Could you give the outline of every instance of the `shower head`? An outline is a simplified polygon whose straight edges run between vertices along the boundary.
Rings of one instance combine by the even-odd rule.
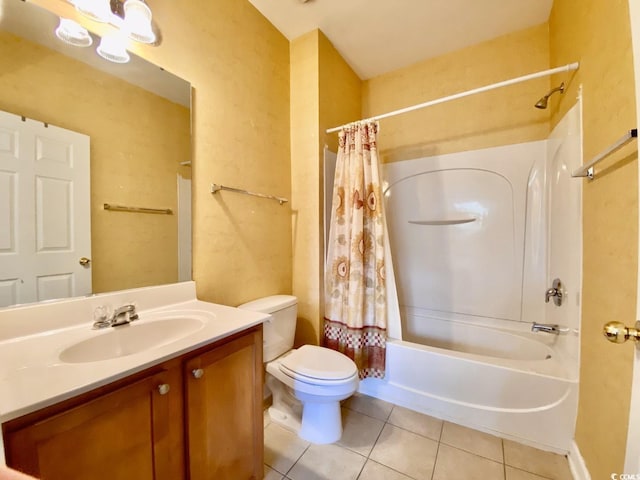
[[[560,86],[553,89],[549,92],[543,97],[535,104],[535,107],[539,109],[546,109],[548,105],[548,100],[550,96],[554,93],[559,91],[560,93],[564,93],[565,85],[563,81]]]

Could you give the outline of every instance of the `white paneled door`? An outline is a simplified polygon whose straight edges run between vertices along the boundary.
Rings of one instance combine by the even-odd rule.
[[[0,112],[0,307],[4,306],[87,294],[91,292],[90,197],[89,137],[81,134],[4,112]]]

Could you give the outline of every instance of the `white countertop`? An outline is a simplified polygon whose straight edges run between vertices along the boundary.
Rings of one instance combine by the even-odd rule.
[[[173,286],[152,287],[59,302],[0,310],[0,423],[4,422],[91,390],[251,327],[269,319],[268,315],[200,301],[195,298],[195,287],[191,281]],[[61,352],[74,344],[93,337],[112,334],[114,330],[133,328],[144,323],[166,318],[183,316],[196,317],[203,323],[182,338],[136,353],[109,359],[82,363],[66,363],[60,359]],[[92,312],[99,305],[118,306],[133,302],[138,304],[139,319],[129,325],[94,330]],[[50,328],[56,324],[51,315],[58,317],[59,328]],[[81,313],[81,318],[69,319]]]

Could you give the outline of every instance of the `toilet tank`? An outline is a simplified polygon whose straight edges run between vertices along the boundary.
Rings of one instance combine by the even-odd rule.
[[[258,299],[238,306],[238,308],[264,313],[270,314],[272,318],[264,323],[263,338],[263,361],[268,362],[274,359],[293,348],[294,339],[297,317],[297,297],[289,295],[276,295]]]

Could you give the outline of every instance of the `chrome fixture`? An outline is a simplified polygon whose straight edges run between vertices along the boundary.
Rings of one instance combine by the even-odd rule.
[[[553,297],[554,304],[557,306],[562,306],[563,297],[567,294],[563,291],[561,280],[557,278],[553,280],[552,287],[545,291],[545,303],[549,303],[551,297]]]
[[[139,317],[136,311],[136,306],[132,304],[129,304],[116,308],[111,316],[109,316],[105,313],[106,309],[105,307],[97,307],[94,313],[96,320],[93,325],[93,329],[100,329],[108,327],[114,327],[128,324],[132,321],[137,320]]]
[[[603,333],[607,340],[613,343],[619,344],[625,342],[629,339],[633,339],[637,345],[640,339],[640,321],[636,322],[635,327],[626,327],[623,323],[616,321],[612,321],[605,324],[603,329]]]
[[[541,332],[555,334],[555,335],[566,334],[571,330],[567,327],[562,327],[557,324],[544,324],[533,322],[531,329],[532,332]]]
[[[253,192],[245,190],[232,187],[228,187],[223,185],[215,184],[211,184],[210,190],[213,195],[220,191],[229,191],[257,197],[269,199],[278,201],[281,206],[288,201],[288,199],[272,195]]]
[[[611,154],[615,152],[634,139],[638,137],[638,129],[634,128],[629,130],[619,139],[596,156],[590,161],[574,170],[571,175],[573,177],[586,177],[593,181],[595,172],[594,171],[594,166]]]
[[[565,85],[563,81],[560,86],[555,88],[550,91],[538,101],[535,105],[536,108],[541,109],[546,109],[548,105],[548,100],[550,96],[556,92],[564,93],[565,87]]]

